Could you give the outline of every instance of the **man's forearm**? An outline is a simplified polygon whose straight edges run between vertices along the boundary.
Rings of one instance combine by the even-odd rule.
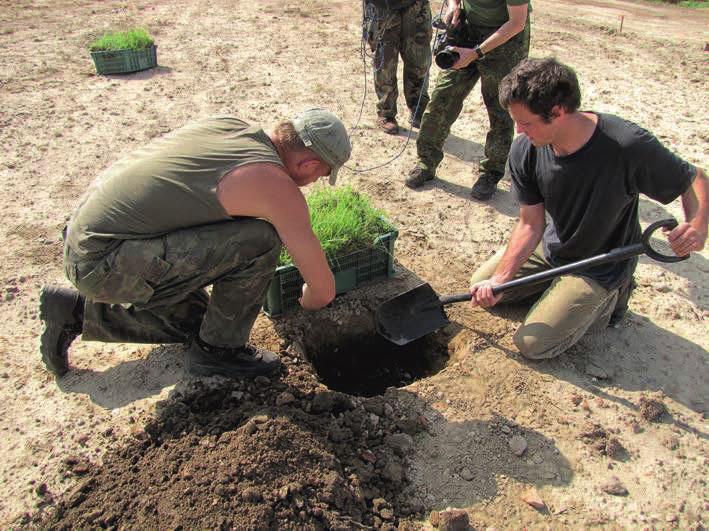
[[[681,196],[681,200],[685,216],[685,221],[691,224],[695,229],[706,237],[707,227],[709,220],[709,186],[706,175],[702,169],[697,167],[696,175],[689,189]]]
[[[482,50],[486,54],[505,43],[524,29],[524,24],[521,28],[509,20],[501,26],[492,34],[480,44]]]
[[[493,33],[486,38],[483,42],[479,44],[483,53],[488,53],[505,43],[524,29],[527,23],[528,11],[528,6],[508,6],[509,17],[507,21],[503,24]]]
[[[513,279],[515,275],[532,254],[542,238],[544,226],[536,226],[520,222],[515,228],[511,236],[506,250],[493,276],[494,280],[500,283],[506,282]]]

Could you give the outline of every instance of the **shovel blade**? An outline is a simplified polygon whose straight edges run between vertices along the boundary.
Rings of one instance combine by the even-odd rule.
[[[449,321],[438,296],[429,284],[424,283],[381,304],[376,312],[376,326],[378,333],[390,341],[398,345],[404,345],[435,331],[447,325]]]

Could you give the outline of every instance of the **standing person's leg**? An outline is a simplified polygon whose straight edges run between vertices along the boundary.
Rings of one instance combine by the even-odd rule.
[[[499,103],[499,83],[521,60],[527,57],[529,48],[529,24],[526,29],[492,52],[481,60],[478,65],[481,77],[481,92],[488,115],[490,127],[486,136],[485,149],[485,157],[480,164],[481,171],[478,180],[473,186],[471,193],[476,199],[485,200],[490,198],[495,192],[497,183],[501,180],[504,175],[507,158],[514,134],[514,124],[509,114]]]
[[[46,315],[42,346],[43,357],[66,363],[68,344],[77,334],[67,340],[65,329],[75,330],[77,324],[85,340],[133,342],[185,342],[196,335],[200,327],[209,330],[206,341],[215,340],[219,346],[242,347],[257,314],[276,265],[281,246],[277,233],[269,223],[258,219],[242,218],[232,221],[182,230],[152,240],[128,240],[106,258],[93,264],[73,263],[69,249],[66,270],[69,277],[86,297],[78,324],[65,299],[45,296],[40,302],[41,308],[63,308],[61,317],[56,311],[44,311]],[[214,283],[213,295],[208,304],[204,287]],[[213,331],[220,327],[226,327],[222,335]]]
[[[476,67],[472,66],[462,70],[445,70],[439,76],[435,87],[431,95],[431,99],[422,118],[417,144],[418,162],[407,178],[405,184],[412,188],[417,188],[435,177],[436,168],[443,158],[443,144],[448,136],[452,125],[460,114],[465,99],[474,87],[479,78],[479,74]]]
[[[593,280],[583,277],[570,275],[555,279],[532,308],[513,338],[514,342],[521,354],[530,359],[543,359],[556,357],[573,345],[593,326],[601,329],[607,326],[618,296],[618,290],[607,290]]]
[[[386,134],[398,134],[398,125],[396,121],[398,92],[397,81],[397,70],[401,41],[402,21],[401,12],[383,8],[377,10],[377,29],[374,35],[371,44],[374,48],[373,74],[374,78],[375,92],[377,96],[377,124]]]
[[[402,32],[401,53],[403,61],[403,84],[405,100],[410,112],[410,122],[413,127],[419,127],[422,116],[429,101],[428,88],[428,77],[431,61],[431,55],[430,44],[432,33],[430,5],[429,0],[419,0],[403,11],[402,18]]]

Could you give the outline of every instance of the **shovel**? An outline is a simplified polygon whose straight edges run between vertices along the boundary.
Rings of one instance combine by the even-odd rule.
[[[470,291],[439,297],[428,283],[424,283],[381,304],[376,311],[376,328],[379,334],[397,345],[404,345],[441,328],[450,323],[443,308],[447,304],[472,300]],[[650,244],[650,238],[658,228],[674,229],[678,222],[672,218],[655,222],[642,233],[642,242],[617,248],[602,254],[507,282],[494,287],[492,293],[496,295],[518,287],[536,284],[567,274],[573,273],[597,265],[609,262],[623,260],[639,255],[644,254],[657,261],[670,263],[685,260],[690,256],[670,256],[659,253]]]

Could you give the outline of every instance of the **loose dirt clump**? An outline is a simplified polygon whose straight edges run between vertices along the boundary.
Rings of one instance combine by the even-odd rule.
[[[668,412],[664,403],[658,400],[645,397],[640,397],[639,404],[640,414],[643,419],[650,422],[657,422]]]
[[[605,428],[598,424],[594,424],[587,426],[580,436],[587,444],[601,455],[606,455],[611,458],[617,460],[625,460],[628,456],[628,452],[617,437],[612,436]]]
[[[610,437],[606,442],[605,447],[605,454],[613,459],[620,460],[627,456],[627,451],[622,444],[618,439],[614,437]]]
[[[423,424],[384,397],[360,398],[326,390],[312,378],[310,365],[290,359],[288,376],[278,379],[258,378],[253,382],[218,379],[193,380],[182,385],[157,407],[157,413],[131,443],[107,455],[102,465],[88,469],[84,479],[37,522],[59,529],[93,526],[148,528],[177,526],[219,528],[260,528],[274,525],[286,529],[398,525],[400,516],[420,513],[424,507],[412,507],[407,501],[407,457],[413,447],[412,436],[424,429]]]

